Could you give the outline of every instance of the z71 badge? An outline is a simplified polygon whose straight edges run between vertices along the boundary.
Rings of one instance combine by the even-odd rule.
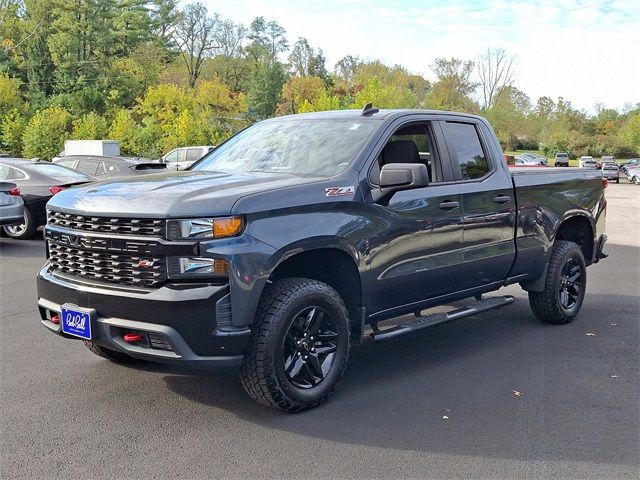
[[[333,197],[351,195],[355,194],[355,186],[346,186],[344,187],[329,187],[325,189],[326,197]]]

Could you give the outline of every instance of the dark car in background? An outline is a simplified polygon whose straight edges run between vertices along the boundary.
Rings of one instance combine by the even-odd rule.
[[[70,168],[97,179],[103,179],[113,177],[123,177],[148,173],[156,173],[167,170],[166,165],[149,159],[137,157],[103,156],[95,155],[76,155],[53,159],[55,164]]]
[[[46,222],[46,204],[52,196],[69,187],[93,181],[88,176],[60,165],[15,158],[0,158],[0,182],[9,182],[15,184],[19,189],[24,205],[24,211],[23,222],[17,225],[3,226],[3,233],[11,238],[25,239],[33,237],[38,227],[43,226]]]

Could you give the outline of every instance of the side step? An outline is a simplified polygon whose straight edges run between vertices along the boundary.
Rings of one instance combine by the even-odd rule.
[[[515,298],[512,296],[501,296],[499,297],[490,297],[477,301],[471,305],[463,307],[459,309],[443,313],[436,313],[417,318],[388,329],[375,331],[370,334],[374,341],[382,341],[387,340],[425,328],[461,318],[470,316],[490,310],[501,308],[514,302]]]

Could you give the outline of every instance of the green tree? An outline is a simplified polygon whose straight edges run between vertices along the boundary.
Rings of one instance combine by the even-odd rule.
[[[4,115],[0,120],[0,150],[4,153],[9,153],[13,156],[18,157],[22,157],[22,148],[23,144],[22,137],[28,122],[28,118],[21,114],[18,110],[15,109]]]
[[[250,42],[245,49],[247,53],[253,60],[256,66],[263,63],[272,63],[277,61],[277,55],[282,52],[288,50],[288,43],[285,29],[274,21],[267,21],[262,17],[257,17],[251,23],[247,37]]]
[[[635,149],[635,153],[640,153],[640,110],[639,110],[629,116],[621,130],[621,136],[624,141],[631,147]]]
[[[282,88],[285,82],[285,71],[283,66],[280,62],[274,61],[270,63],[259,64],[254,73],[247,94],[247,101],[250,115],[261,119],[273,116],[280,99]]]
[[[68,137],[71,129],[72,121],[72,116],[68,111],[61,107],[55,105],[43,110],[39,111],[33,116],[24,130],[22,138],[23,142],[23,152],[26,157],[38,157],[44,159],[49,160],[58,154],[64,147],[64,142]]]
[[[0,74],[0,119],[4,113],[14,109],[21,108],[23,103],[20,93],[20,80],[10,77],[6,74]]]
[[[71,139],[106,139],[108,132],[108,123],[106,119],[95,113],[91,112],[84,115],[77,119],[72,121],[72,127]]]
[[[328,73],[325,66],[326,61],[323,53],[321,49],[316,50],[310,46],[307,39],[301,37],[296,41],[288,58],[293,74],[301,77],[310,76],[319,77],[323,79],[328,79]]]
[[[455,58],[438,58],[431,67],[438,79],[425,99],[426,106],[434,109],[459,111],[476,113],[479,109],[478,105],[472,100],[471,96],[476,89],[478,84],[472,81],[471,77],[474,67],[474,62],[470,61],[465,61]]]

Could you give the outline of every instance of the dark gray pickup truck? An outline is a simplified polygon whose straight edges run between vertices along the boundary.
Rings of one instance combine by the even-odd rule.
[[[505,306],[514,301],[512,296],[482,296],[516,282],[528,291],[532,312],[542,321],[563,325],[576,317],[584,300],[587,266],[606,256],[603,252],[606,202],[600,173],[576,169],[530,168],[509,170],[491,126],[481,117],[447,112],[402,110],[381,111],[369,105],[362,111],[342,111],[280,117],[255,124],[226,141],[187,171],[148,175],[65,190],[49,201],[46,234],[48,260],[37,276],[38,302],[44,327],[66,338],[80,338],[91,351],[116,363],[148,360],[194,366],[240,366],[240,378],[248,394],[262,404],[294,412],[317,406],[329,397],[344,372],[350,345],[368,337],[381,341],[412,333],[436,324]],[[426,309],[470,298],[444,313],[429,313]]]

